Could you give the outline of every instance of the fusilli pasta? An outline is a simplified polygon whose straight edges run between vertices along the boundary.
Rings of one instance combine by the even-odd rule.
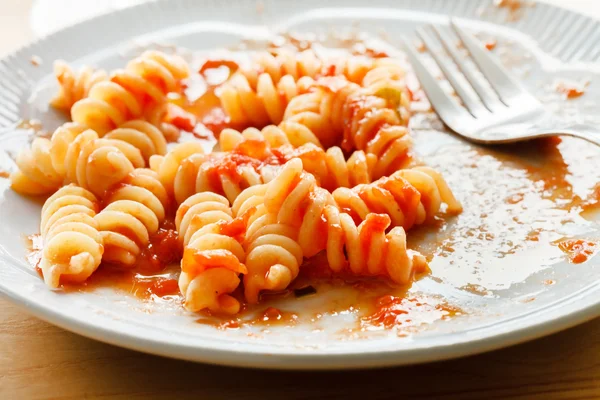
[[[332,193],[337,205],[348,212],[356,219],[362,221],[371,213],[387,214],[391,219],[392,226],[400,226],[408,230],[414,225],[419,225],[432,220],[440,209],[441,205],[445,202],[448,214],[456,214],[462,211],[462,206],[455,198],[441,174],[428,167],[416,167],[416,168],[401,170],[396,172],[389,177],[384,177],[370,184],[360,185],[350,188],[339,188]]]
[[[245,252],[241,244],[227,232],[227,224],[233,221],[232,213],[228,200],[219,195],[207,192],[197,194],[189,198],[180,205],[176,217],[176,225],[180,239],[184,246],[184,253],[181,265],[181,273],[179,281],[179,287],[185,299],[185,306],[188,310],[196,312],[205,309],[218,313],[229,314],[236,314],[240,308],[240,302],[230,294],[238,287],[240,282],[239,275],[247,272],[245,265]]]
[[[201,192],[213,192],[223,195],[233,202],[238,195],[247,187],[270,181],[270,174],[268,168],[262,168],[265,160],[266,154],[262,152],[250,151],[249,145],[244,149],[246,153],[241,151],[221,152],[214,152],[205,156],[200,147],[195,149],[185,144],[179,145],[164,158],[154,157],[152,162],[161,177],[161,181],[170,187],[177,203],[181,203],[193,194]],[[256,156],[261,158],[251,157]]]
[[[146,168],[139,168],[134,170],[124,179],[106,193],[104,200],[105,208],[94,217],[96,221],[105,247],[104,260],[108,262],[126,267],[134,266],[142,249],[148,245],[151,235],[158,231],[160,224],[164,221],[169,201],[167,193],[155,172]]]
[[[66,171],[65,158],[69,147],[76,137],[84,131],[85,127],[79,124],[67,123],[57,129],[50,139],[42,138],[35,138],[30,148],[23,149],[16,158],[17,170],[12,173],[10,177],[12,189],[22,194],[35,195],[40,195],[54,192],[64,183]]]
[[[305,257],[311,257],[325,248],[325,237],[324,232],[326,228],[321,217],[325,206],[335,204],[333,197],[327,190],[317,186],[314,175],[304,172],[302,162],[299,158],[294,158],[286,163],[276,177],[268,184],[264,202],[267,212],[277,215],[276,222],[292,226],[298,230],[298,241]]]
[[[225,152],[232,151],[239,145],[245,141],[252,140],[266,140],[271,148],[277,148],[286,145],[290,145],[294,147],[299,147],[305,144],[310,143],[318,147],[322,148],[320,141],[309,128],[304,125],[289,121],[285,121],[278,125],[269,125],[261,130],[254,128],[247,128],[241,132],[230,128],[224,129],[219,136],[219,140],[220,150]]]
[[[90,191],[71,185],[62,188],[49,198],[44,204],[41,214],[40,232],[44,242],[43,253],[40,265],[46,284],[54,289],[63,283],[80,283],[86,280],[99,266],[103,255],[103,243],[94,218],[98,208],[96,197]]]
[[[323,213],[327,224],[327,240],[326,251],[329,268],[336,272],[346,271],[356,276],[365,276],[382,275],[390,277],[393,281],[399,284],[407,284],[415,272],[423,271],[427,265],[425,258],[419,253],[407,250],[405,233],[403,227],[395,227],[386,235],[386,230],[390,225],[390,219],[388,215],[372,213],[368,214],[361,224],[357,227],[352,217],[333,206],[326,206]]]
[[[102,197],[108,189],[121,182],[136,168],[144,167],[144,160],[139,150],[132,145],[121,140],[100,138],[93,130],[87,130],[76,137],[67,150],[65,160],[67,181],[75,183],[84,188],[89,190],[97,196]]]
[[[59,85],[59,91],[50,102],[53,107],[68,112],[74,103],[88,96],[90,88],[97,83],[108,79],[107,73],[103,70],[95,70],[90,67],[86,66],[80,69],[79,72],[75,72],[66,62],[59,60],[54,63],[54,73]]]
[[[149,163],[151,169],[158,173],[159,178],[169,194],[173,195],[178,182],[177,175],[179,170],[182,165],[186,165],[185,168],[189,168],[185,160],[192,156],[196,157],[200,157],[200,160],[204,161],[204,151],[202,145],[197,142],[190,142],[188,143],[181,143],[176,146],[164,156],[156,155],[150,157]],[[189,186],[185,185],[178,188],[176,197],[179,203],[186,199]],[[183,196],[181,193],[187,193]]]
[[[236,72],[227,83],[222,86],[219,96],[224,110],[229,117],[232,124],[237,125],[252,125],[260,127],[265,126],[270,123],[278,124],[282,121],[285,110],[290,100],[299,94],[306,92],[313,82],[310,78],[306,77],[296,80],[288,74],[275,83],[269,74],[265,73],[259,74],[253,85],[243,73]]]
[[[375,154],[366,154],[362,151],[356,151],[346,160],[341,149],[336,146],[331,147],[325,151],[313,143],[319,141],[305,140],[305,144],[295,147],[288,139],[283,129],[273,126],[269,126],[260,131],[254,128],[249,128],[241,132],[231,129],[224,129],[219,140],[221,148],[225,151],[241,151],[250,146],[260,147],[262,142],[268,142],[261,146],[269,146],[264,152],[263,159],[271,157],[270,164],[282,164],[293,158],[301,158],[305,170],[316,177],[320,186],[328,190],[333,190],[339,187],[352,187],[356,185],[371,182],[374,168],[377,162]],[[314,138],[309,129],[300,124],[285,122],[283,124],[297,125],[302,126],[305,131],[297,130],[302,133],[294,137],[295,144],[301,141],[297,138]]]
[[[12,189],[25,194],[53,194],[44,204],[40,229],[44,244],[41,268],[48,287],[85,280],[104,262],[126,269],[141,268],[154,256],[162,266],[182,254],[178,284],[187,310],[224,314],[240,313],[242,290],[246,303],[258,304],[262,293],[286,290],[299,275],[306,260],[324,255],[328,263],[322,270],[354,276],[384,276],[404,286],[428,266],[424,256],[407,248],[406,230],[431,221],[440,214],[457,214],[463,209],[442,176],[432,168],[411,164],[408,103],[410,98],[402,65],[396,59],[353,56],[326,59],[313,50],[299,52],[281,51],[257,53],[250,66],[232,70],[217,83],[209,83],[210,73],[199,72],[206,81],[210,101],[194,101],[183,88],[196,81],[183,59],[152,50],[130,61],[125,68],[109,74],[86,67],[76,74],[64,61],[54,64],[60,91],[52,101],[54,108],[70,109],[73,122],[62,125],[48,138],[38,138],[16,158],[18,169],[11,176]],[[180,128],[185,129],[218,127],[219,151],[206,152],[202,141],[183,141],[168,149],[167,142],[179,140]],[[208,72],[228,61],[208,60]],[[174,243],[176,252],[160,259]]]
[[[109,80],[96,83],[89,89],[88,96],[76,102],[71,109],[71,117],[73,121],[87,126],[103,134],[115,128],[132,119],[136,119],[146,116],[147,109],[167,102],[167,93],[181,90],[180,81],[189,75],[188,67],[184,60],[176,56],[172,56],[156,51],[147,51],[127,64],[126,68],[112,73]]]
[[[41,138],[34,139],[30,148],[25,149],[17,155],[16,164],[19,169],[11,175],[11,184],[14,190],[20,193],[34,195],[52,193],[66,182],[80,183],[76,172],[77,168],[87,168],[91,170],[97,170],[102,166],[86,165],[90,160],[86,158],[89,154],[80,157],[80,153],[83,143],[98,138],[97,134],[90,130],[83,138],[78,138],[86,129],[83,125],[75,123],[65,123],[52,134],[51,139]],[[154,126],[144,120],[132,120],[107,133],[100,143],[104,146],[109,144],[113,146],[117,146],[136,167],[144,167],[152,154],[166,154],[166,141],[162,133]],[[104,171],[111,174],[114,170],[108,169]],[[142,155],[142,162],[138,156],[138,152]],[[102,194],[94,192],[97,196]]]
[[[276,291],[284,290],[297,276],[303,260],[303,255],[301,247],[297,242],[297,229],[290,225],[278,222],[276,214],[268,213],[264,205],[265,195],[268,185],[259,185],[248,188],[241,193],[233,204],[233,209],[238,216],[249,212],[248,224],[244,243],[247,256],[246,261],[247,273],[244,277],[244,291],[246,299],[249,303],[258,303],[260,292],[265,290]]]
[[[364,88],[338,77],[320,81],[312,92],[294,98],[286,110],[285,120],[299,122],[309,127],[327,148],[338,143],[345,151],[362,150],[377,157],[377,161],[373,172],[375,178],[387,175],[406,166],[410,160],[408,154],[412,141],[405,125],[408,123],[408,95],[402,89],[382,87],[376,91],[374,87]],[[383,81],[376,81],[373,85],[381,85]],[[329,139],[324,141],[326,135]]]

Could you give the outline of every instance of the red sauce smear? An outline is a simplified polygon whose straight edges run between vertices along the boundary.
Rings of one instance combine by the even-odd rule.
[[[223,221],[219,223],[220,230],[223,235],[231,237],[241,242],[243,241],[246,231],[249,219],[253,215],[256,210],[257,209],[253,207],[245,212],[243,215],[237,217],[230,221]]]
[[[0,170],[0,178],[9,178],[10,176],[10,172],[4,170]]]
[[[558,248],[567,254],[571,263],[578,264],[585,262],[595,253],[597,247],[597,243],[581,239],[574,239],[570,240],[565,240],[558,243]]]
[[[523,7],[524,4],[523,4],[522,0],[496,0],[496,2],[495,3],[497,7],[502,8],[506,8],[510,10],[511,12],[515,12],[519,10]]]
[[[237,273],[246,274],[247,270],[244,264],[240,263],[237,257],[228,250],[223,249],[205,250],[199,250],[189,247],[185,249],[181,265],[182,267],[182,271],[195,275],[199,274],[207,269],[216,268],[225,268]]]
[[[137,273],[135,269],[131,270],[124,270],[116,266],[106,265],[102,264],[98,269],[87,281],[82,284],[66,284],[61,287],[67,292],[79,292],[92,291],[98,288],[103,288],[107,287],[116,289],[132,295],[141,300],[147,301],[157,297],[162,298],[168,296],[179,296],[178,280],[176,275],[168,274],[155,275],[155,276]]]
[[[490,51],[496,48],[497,44],[497,41],[495,40],[490,40],[486,42],[485,41],[484,47],[485,45],[486,49]]]
[[[82,284],[63,284],[62,289],[68,292],[75,291],[87,291],[102,287],[110,287],[127,292],[143,300],[148,300],[154,296],[161,297],[179,294],[177,275],[175,271],[167,271],[168,267],[174,265],[178,266],[181,255],[180,247],[173,221],[165,221],[159,230],[151,236],[147,247],[143,249],[134,267],[130,269],[125,269],[119,266],[103,264],[97,269],[87,281]],[[27,236],[27,243],[28,253],[26,258],[28,263],[43,277],[39,264],[42,257],[43,243],[39,234]]]
[[[201,122],[208,129],[215,134],[219,134],[224,128],[230,127],[230,123],[229,118],[225,113],[225,111],[219,106],[211,109],[202,116]]]
[[[177,233],[174,228],[174,223],[170,221],[166,221],[160,229],[155,234],[151,235],[149,243],[147,247],[143,249],[137,263],[136,268],[140,273],[151,274],[161,272],[168,264],[176,263],[180,260],[181,256],[180,244],[178,240]]]
[[[572,99],[577,98],[581,96],[585,93],[584,85],[581,85],[574,83],[559,82],[556,86],[556,91],[561,94],[567,99]]]
[[[363,317],[362,320],[363,325],[383,327],[387,329],[402,326],[411,326],[415,327],[420,325],[433,323],[438,320],[444,320],[462,313],[460,309],[441,302],[437,304],[432,304],[416,297],[399,297],[391,295],[385,295],[376,299],[373,312]]]
[[[239,69],[239,65],[236,61],[229,59],[207,59],[201,66],[198,71],[203,76],[207,71],[211,69],[215,69],[223,66],[228,67],[230,75],[234,73]]]
[[[193,131],[193,130],[196,125],[196,116],[179,106],[175,104],[169,103],[167,106],[167,114],[165,118],[165,122],[172,124],[178,128],[189,132]]]
[[[197,78],[188,80],[188,88],[198,83],[203,91],[198,98],[192,99],[182,96],[169,98],[174,107],[170,107],[169,112],[170,122],[180,128],[196,134],[193,129],[198,121],[202,124],[216,136],[225,128],[230,127],[230,123],[229,119],[222,108],[220,100],[216,92],[217,87],[235,72],[239,69],[239,65],[234,60],[222,59],[208,59],[200,66]],[[226,68],[223,74],[213,74],[210,72],[219,72],[216,70]],[[216,75],[219,81],[215,80]]]

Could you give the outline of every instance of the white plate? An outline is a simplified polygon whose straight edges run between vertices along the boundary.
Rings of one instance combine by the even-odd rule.
[[[600,315],[600,268],[597,257],[582,265],[569,264],[556,246],[542,244],[564,236],[600,238],[598,224],[574,214],[561,213],[537,202],[539,213],[518,212],[526,222],[518,226],[503,225],[502,219],[514,212],[497,205],[495,214],[478,215],[477,201],[492,202],[518,190],[542,196],[539,186],[516,188],[509,183],[523,184],[522,169],[496,163],[501,153],[480,160],[481,165],[458,169],[474,151],[451,135],[426,131],[417,133],[418,147],[428,163],[442,169],[465,206],[465,213],[448,230],[462,230],[468,218],[480,218],[481,226],[493,228],[488,238],[474,240],[467,231],[457,245],[463,252],[435,256],[431,264],[432,274],[416,283],[411,290],[416,297],[449,303],[465,312],[447,320],[425,321],[405,336],[378,329],[348,332],[343,329],[356,325],[354,312],[326,314],[314,324],[302,312],[326,311],[332,297],[345,295],[338,290],[280,304],[281,308],[299,310],[300,321],[296,326],[252,327],[226,331],[194,322],[197,318],[170,302],[145,303],[111,290],[67,294],[47,289],[25,260],[26,251],[23,236],[38,231],[40,204],[22,198],[8,189],[8,180],[0,180],[0,292],[38,317],[69,330],[102,341],[142,351],[184,359],[230,365],[300,369],[350,368],[408,364],[473,354],[536,338],[582,322]],[[126,62],[120,54],[144,43],[168,42],[193,50],[206,50],[238,44],[241,39],[265,40],[278,30],[326,32],[332,29],[358,29],[379,37],[383,31],[392,44],[425,22],[446,23],[449,15],[460,16],[463,26],[498,40],[498,51],[516,72],[520,73],[529,88],[571,119],[592,119],[600,92],[596,71],[588,64],[600,56],[600,25],[594,20],[556,7],[540,4],[520,10],[516,16],[492,5],[492,1],[382,0],[360,1],[356,0],[330,1],[325,8],[322,1],[205,1],[177,0],[145,4],[94,19],[59,32],[13,54],[0,63],[0,126],[5,128],[0,135],[0,169],[13,168],[9,155],[27,142],[28,129],[15,129],[17,119],[40,119],[48,129],[57,125],[61,118],[46,105],[55,88],[51,74],[51,61],[61,57],[76,65],[91,64],[113,69]],[[564,160],[572,167],[555,172],[570,182],[573,194],[588,194],[600,170],[598,149],[570,140],[560,145],[566,156],[574,153],[584,161]],[[564,103],[548,90],[555,78],[592,79],[584,97]],[[540,246],[526,239],[525,226],[535,227],[545,223],[557,223],[555,232],[543,235]],[[502,257],[486,249],[485,240],[516,252]],[[40,56],[44,63],[37,67],[29,63],[33,55]],[[510,243],[505,233],[509,232],[524,243]],[[474,266],[473,255],[479,255],[480,267]]]

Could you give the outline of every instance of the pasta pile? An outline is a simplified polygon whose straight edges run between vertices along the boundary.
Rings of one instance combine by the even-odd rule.
[[[330,271],[359,276],[383,276],[402,286],[427,266],[424,256],[407,248],[406,235],[411,228],[431,222],[443,211],[450,216],[463,210],[442,176],[432,168],[415,165],[408,127],[410,94],[404,82],[404,71],[394,59],[351,56],[325,61],[311,50],[298,52],[259,53],[250,66],[238,70],[216,89],[230,126],[220,132],[218,150],[207,154],[199,141],[168,144],[179,136],[165,119],[170,93],[181,95],[192,72],[180,57],[151,50],[130,61],[124,69],[109,73],[84,67],[78,74],[62,61],[54,66],[60,90],[51,105],[70,113],[72,121],[62,125],[48,138],[37,138],[16,157],[17,170],[11,174],[12,189],[26,195],[50,195],[43,208],[40,228],[44,243],[41,267],[47,286],[56,287],[68,282],[82,283],[104,262],[123,268],[133,268],[164,222],[173,219],[182,256],[179,285],[187,310],[229,314],[239,313],[243,302],[258,303],[263,292],[285,291],[300,274],[305,261],[325,251]]]

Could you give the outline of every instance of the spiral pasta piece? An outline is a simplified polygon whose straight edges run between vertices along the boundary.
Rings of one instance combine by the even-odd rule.
[[[241,155],[237,153],[227,152],[229,153],[212,153],[206,162],[200,165],[197,172],[195,188],[196,192],[212,192],[222,194],[232,203],[245,188],[263,183],[268,180],[270,175],[262,175],[259,169],[261,165],[260,160],[250,157]]]
[[[86,280],[99,266],[103,255],[103,243],[95,219],[98,207],[96,197],[90,192],[73,184],[62,188],[46,200],[42,209],[41,216],[40,232],[43,239],[43,254],[40,265],[43,274],[44,280],[49,287],[55,288],[64,283],[80,283]]]
[[[215,313],[234,314],[240,310],[240,302],[230,294],[238,287],[240,281],[239,274],[245,274],[247,270],[244,264],[246,254],[241,244],[235,238],[228,234],[227,226],[234,221],[228,200],[219,195],[207,192],[196,194],[185,201],[178,208],[175,221],[179,237],[184,246],[184,254],[181,264],[181,274],[179,280],[179,287],[185,299],[185,307],[190,311],[196,312],[205,309]]]
[[[234,150],[245,142],[255,140],[255,141],[266,140],[270,148],[277,148],[286,145],[290,145],[294,147],[299,147],[305,144],[310,143],[321,148],[323,147],[314,133],[307,127],[299,123],[289,121],[285,121],[277,125],[269,125],[260,130],[253,128],[248,128],[240,132],[234,129],[227,128],[222,131],[219,137],[219,142],[220,150],[225,152]]]
[[[275,83],[268,73],[259,74],[253,84],[242,72],[236,72],[220,89],[219,97],[222,105],[232,124],[246,126],[250,125],[262,127],[270,123],[278,124],[282,121],[285,110],[290,100],[299,94],[305,93],[312,84],[313,80],[307,77],[296,80],[290,75],[286,75]]]
[[[362,87],[369,88],[374,92],[382,88],[392,88],[406,92],[406,86],[405,82],[406,72],[405,68],[395,59],[387,57],[372,60],[372,64],[360,82]]]
[[[298,129],[299,135],[286,134],[284,130],[274,126],[269,126],[260,131],[254,128],[248,128],[241,132],[231,129],[226,129],[222,131],[219,141],[222,150],[242,152],[252,146],[257,147],[264,146],[268,147],[263,151],[262,160],[271,157],[270,164],[282,164],[294,158],[302,159],[304,170],[316,176],[319,186],[331,191],[339,187],[348,187],[371,182],[374,168],[377,162],[376,156],[372,154],[366,154],[362,151],[356,151],[346,160],[341,149],[336,146],[331,147],[326,151],[314,144],[319,142],[309,129],[300,124],[285,122],[281,125],[299,126],[303,129]],[[296,146],[300,142],[299,138],[308,138],[303,145]],[[293,143],[286,138],[292,136]]]
[[[350,189],[346,188],[338,188],[332,193],[337,205],[358,220],[364,221],[370,213],[386,214],[390,217],[392,226],[399,226],[407,230],[414,226],[432,221],[435,216],[440,210],[442,203],[447,204],[447,214],[456,214],[462,212],[462,207],[460,203],[454,196],[441,174],[428,167],[419,167],[397,171],[389,177],[384,177],[370,184],[360,185]]]
[[[181,90],[180,81],[189,75],[189,69],[184,60],[174,55],[169,55],[156,51],[146,51],[140,56],[129,62],[124,70],[119,70],[112,73],[109,80],[96,83],[89,89],[88,96],[76,102],[71,109],[72,120],[92,128],[102,135],[132,119],[136,119],[146,116],[147,109],[166,103],[168,92],[176,92]]]
[[[294,158],[286,163],[275,178],[268,184],[265,196],[265,207],[268,212],[277,215],[277,222],[294,227],[298,232],[297,240],[305,257],[311,257],[325,248],[325,236],[324,232],[326,228],[321,217],[325,206],[335,204],[333,197],[327,190],[317,186],[314,176],[304,171],[302,162],[299,158]]]
[[[247,254],[246,261],[247,273],[244,277],[244,291],[246,300],[250,303],[258,303],[261,291],[277,291],[284,290],[297,276],[303,260],[303,252],[297,241],[297,229],[290,225],[278,222],[276,214],[268,213],[264,203],[267,185],[258,185],[247,189],[237,198],[232,207],[238,216],[250,213],[248,221],[244,245]]]
[[[164,221],[169,200],[167,193],[155,172],[145,168],[140,168],[134,170],[121,182],[107,194],[104,200],[106,206],[95,217],[105,248],[104,257],[105,261],[125,267],[130,267],[134,266],[142,249],[148,245],[151,235],[158,231],[160,224]]]
[[[52,193],[66,182],[72,182],[87,185],[80,182],[73,170],[77,163],[72,154],[79,154],[82,143],[98,137],[90,130],[83,139],[76,138],[87,129],[82,125],[75,123],[66,123],[55,130],[50,139],[44,138],[35,138],[30,147],[21,151],[17,157],[16,162],[19,169],[11,175],[11,184],[14,190],[20,193],[34,195]],[[143,167],[153,154],[166,154],[166,141],[161,131],[146,121],[140,120],[132,120],[109,132],[103,139],[110,140],[118,140],[118,142],[101,142],[105,145],[109,143],[118,147],[136,167]],[[93,171],[97,171],[102,167],[89,165],[85,167]],[[143,161],[141,163],[136,151],[131,146],[135,147],[141,153]],[[89,161],[82,156],[82,163]],[[104,171],[111,175],[112,170]],[[97,196],[102,194],[94,191]]]
[[[374,78],[376,87],[365,88],[339,77],[320,79],[311,92],[294,98],[290,103],[284,116],[284,120],[302,123],[311,129],[327,148],[337,143],[346,151],[361,150],[378,157],[373,171],[375,178],[387,175],[406,166],[410,160],[409,151],[412,146],[412,141],[406,127],[408,120],[408,95],[404,87],[384,86],[388,81],[382,79],[378,81]]]
[[[163,133],[155,126],[148,122],[141,120],[132,120],[125,123],[113,130],[109,132],[103,137],[107,139],[117,139],[128,143],[139,149],[147,165],[149,158],[154,155],[165,155],[167,152],[167,141]]]
[[[90,191],[99,197],[103,197],[108,189],[121,182],[136,168],[143,168],[145,163],[140,151],[132,145],[121,140],[100,138],[93,130],[87,130],[76,137],[69,146],[65,156],[66,176],[68,182],[73,182]]]
[[[202,145],[197,142],[185,142],[177,145],[163,156],[157,155],[151,156],[149,162],[151,169],[157,172],[160,180],[170,195],[174,193],[176,184],[178,171],[188,157],[194,156],[203,158],[204,152]],[[181,201],[190,196],[183,197],[180,194],[177,199]],[[186,191],[186,186],[180,188],[179,192]]]
[[[261,73],[267,73],[276,84],[283,77],[288,75],[297,80],[303,77],[307,77],[315,79],[324,76],[343,76],[348,80],[357,84],[361,84],[369,72],[384,62],[379,60],[374,60],[361,56],[350,56],[327,59],[321,57],[314,51],[310,49],[298,52],[281,49],[275,55],[268,52],[260,52],[253,56],[253,65],[249,68],[245,68],[241,70],[250,82],[255,82],[257,76]]]
[[[202,192],[213,192],[227,197],[232,203],[245,188],[270,181],[274,173],[265,162],[271,162],[278,164],[274,161],[266,159],[272,155],[266,149],[266,144],[262,138],[256,141],[248,141],[241,147],[233,151],[204,154],[199,147],[196,151],[186,143],[179,145],[163,159],[156,157],[152,157],[153,168],[158,171],[162,181],[169,184],[172,188],[172,192],[177,203],[181,203],[194,194]]]
[[[32,195],[40,195],[54,192],[64,183],[66,171],[65,160],[67,150],[76,137],[86,129],[83,125],[71,123],[66,123],[57,129],[50,138],[35,138],[30,147],[23,150],[19,153],[16,159],[18,170],[13,172],[10,177],[12,189],[20,193]]]
[[[70,110],[74,103],[88,96],[90,88],[97,83],[108,79],[107,73],[103,70],[95,70],[88,66],[85,66],[76,73],[65,61],[57,60],[54,64],[54,73],[59,86],[59,92],[51,99],[50,104],[55,108],[66,111]]]
[[[368,214],[358,227],[350,215],[342,212],[336,207],[328,205],[324,208],[323,215],[327,223],[327,238],[326,253],[329,267],[335,272],[347,271],[356,276],[374,276],[381,275],[389,277],[398,284],[406,284],[411,280],[415,272],[422,272],[427,266],[425,257],[418,253],[407,249],[405,233],[403,227],[395,227],[386,235],[386,231],[391,222],[389,215],[372,213]]]

